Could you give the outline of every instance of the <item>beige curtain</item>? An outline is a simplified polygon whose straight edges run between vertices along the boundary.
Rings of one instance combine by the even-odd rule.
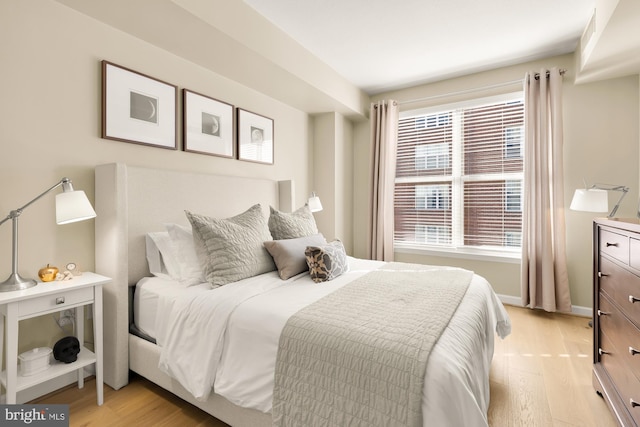
[[[393,261],[394,205],[394,188],[396,165],[396,156],[398,121],[398,102],[391,100],[371,103],[370,109],[372,160],[371,166],[370,195],[371,204],[370,209],[369,257],[374,260]]]
[[[525,96],[525,145],[523,220],[521,280],[523,305],[552,312],[558,311],[567,312],[571,311],[570,293],[566,263],[563,176],[562,77],[562,73],[558,68],[526,74],[524,86]]]

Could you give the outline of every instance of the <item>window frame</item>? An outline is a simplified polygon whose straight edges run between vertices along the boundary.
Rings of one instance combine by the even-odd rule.
[[[461,225],[452,223],[451,228],[452,234],[451,243],[447,245],[431,244],[419,244],[411,242],[394,241],[394,252],[405,253],[495,261],[514,263],[520,262],[521,254],[521,247],[499,246],[481,247],[465,246],[463,241]],[[452,146],[448,168],[452,169],[451,174],[428,177],[396,177],[395,184],[415,182],[420,185],[427,185],[431,182],[438,183],[449,182],[451,186],[450,200],[452,209],[462,209],[462,207],[455,208],[463,196],[462,191],[465,182],[477,180],[478,176],[469,175],[465,176],[460,162],[461,148]],[[484,105],[515,102],[524,102],[524,94],[521,90],[493,96],[471,99],[458,102],[408,110],[400,112],[400,119],[421,115],[438,117],[447,116],[448,112],[462,108],[469,109],[480,107]],[[503,172],[501,180],[505,180],[504,213],[511,213],[522,212],[522,208],[524,184],[524,171],[512,173]],[[515,151],[510,144],[508,126],[504,129],[502,153],[505,158],[514,159],[518,158],[523,159],[524,151],[524,124],[510,127],[522,129],[517,133],[521,135],[518,152],[519,156],[508,155],[509,150]],[[519,210],[507,211],[506,207],[507,199],[506,192],[507,182],[515,179],[521,183]],[[504,236],[495,236],[507,242],[506,231]],[[454,128],[456,119],[451,117]],[[459,212],[453,214],[460,218]],[[507,230],[512,233],[517,230]],[[454,190],[454,183],[458,189]]]

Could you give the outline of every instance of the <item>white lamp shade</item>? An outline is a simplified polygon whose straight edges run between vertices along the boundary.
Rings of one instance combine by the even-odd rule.
[[[608,194],[606,190],[596,189],[576,189],[570,207],[571,210],[592,212],[608,212]]]
[[[311,212],[315,212],[322,211],[323,209],[320,199],[318,196],[312,195],[313,196],[308,199],[308,205]]]
[[[66,224],[96,217],[96,214],[84,191],[68,191],[56,195],[56,224]]]

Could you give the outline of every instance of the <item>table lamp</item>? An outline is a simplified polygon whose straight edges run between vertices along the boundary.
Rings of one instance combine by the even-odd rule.
[[[570,207],[571,210],[592,212],[608,212],[608,191],[620,191],[622,194],[614,207],[608,215],[609,218],[613,217],[617,211],[621,202],[629,190],[628,187],[621,185],[595,184],[589,188],[581,189],[576,189]]]
[[[316,194],[315,192],[312,192],[311,195],[308,200],[308,205],[311,212],[315,212],[322,211],[323,209],[320,199]]]
[[[0,225],[11,219],[13,227],[12,240],[12,272],[10,276],[0,284],[0,292],[20,290],[26,289],[36,285],[36,280],[22,277],[17,273],[18,267],[18,218],[26,208],[56,188],[62,186],[63,193],[56,195],[56,223],[60,225],[84,220],[96,217],[96,214],[85,194],[83,191],[74,191],[71,180],[65,177],[57,183],[21,207],[10,212],[7,217],[0,221]]]

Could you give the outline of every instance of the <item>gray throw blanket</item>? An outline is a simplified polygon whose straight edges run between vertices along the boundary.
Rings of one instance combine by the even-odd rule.
[[[274,426],[367,426],[422,426],[421,402],[427,361],[432,348],[456,310],[470,283],[473,273],[466,270],[399,263],[387,263],[379,269],[371,272],[299,311],[288,320],[280,338],[276,365],[273,408],[272,413]]]

